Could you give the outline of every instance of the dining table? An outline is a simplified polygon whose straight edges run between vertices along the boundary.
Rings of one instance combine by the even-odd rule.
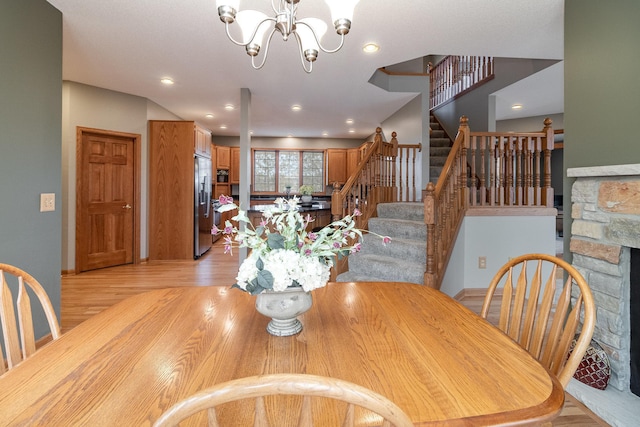
[[[299,317],[304,329],[296,335],[284,337],[270,335],[265,329],[270,319],[255,311],[255,296],[227,286],[187,286],[155,290],[135,295],[101,312],[39,349],[36,353],[0,377],[0,426],[149,426],[173,404],[201,390],[232,379],[272,373],[305,373],[339,378],[364,386],[389,398],[407,413],[416,426],[532,425],[550,421],[563,409],[564,391],[557,379],[508,336],[446,294],[427,286],[398,282],[332,282],[312,292],[313,305]],[[251,424],[249,410],[229,410],[221,425],[238,426]],[[318,426],[337,425],[337,416],[327,406],[320,409]],[[358,425],[375,425],[379,420],[363,417]],[[271,425],[286,426],[284,417]]]

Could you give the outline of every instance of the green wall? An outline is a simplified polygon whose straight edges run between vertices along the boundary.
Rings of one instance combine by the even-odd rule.
[[[62,76],[62,14],[44,0],[13,0],[0,2],[0,169],[0,262],[16,265],[28,271],[44,286],[57,312],[60,305],[61,223],[61,98]],[[55,193],[56,208],[54,212],[39,212],[40,193]],[[40,308],[34,312],[36,335],[40,337],[49,331]]]
[[[565,58],[564,169],[578,167],[640,163],[640,140],[637,123],[640,117],[640,79],[638,75],[640,68],[640,2],[636,0],[601,1],[597,0],[565,0]],[[570,194],[573,179],[564,179],[564,194]],[[570,213],[570,200],[568,196],[564,200],[564,211]],[[568,231],[571,221],[569,215],[565,215],[564,228]],[[565,253],[568,253],[568,232],[565,236]]]

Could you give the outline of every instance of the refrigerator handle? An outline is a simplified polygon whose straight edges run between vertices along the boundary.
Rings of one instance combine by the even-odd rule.
[[[205,209],[205,218],[209,217],[211,213],[211,196],[212,188],[211,178],[209,175],[205,175],[205,193],[206,197],[205,204],[206,208]]]

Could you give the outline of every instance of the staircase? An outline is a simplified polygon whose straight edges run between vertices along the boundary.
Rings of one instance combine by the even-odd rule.
[[[426,267],[426,240],[427,230],[424,221],[424,205],[420,202],[397,202],[377,204],[377,217],[370,218],[368,222],[369,230],[380,235],[391,237],[392,241],[385,246],[379,237],[364,233],[363,238],[362,251],[352,254],[348,257],[349,270],[337,276],[337,282],[366,281],[393,281],[423,284]]]
[[[429,150],[430,158],[430,182],[437,183],[450,151],[453,144],[453,142],[447,135],[445,131],[432,113],[430,115],[430,146]]]

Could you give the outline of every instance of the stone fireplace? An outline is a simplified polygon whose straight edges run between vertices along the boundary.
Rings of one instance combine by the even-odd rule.
[[[640,164],[567,169],[567,175],[576,179],[572,187],[571,198],[572,205],[571,212],[572,222],[570,240],[570,250],[572,254],[572,263],[582,274],[590,285],[597,307],[597,321],[593,337],[605,350],[610,360],[612,375],[607,389],[603,391],[591,388],[573,380],[567,390],[607,422],[616,426],[636,425],[640,417],[640,398],[630,391],[631,366],[631,323],[630,306],[632,285],[635,295],[640,283],[631,278],[631,253],[635,254],[640,246]],[[637,338],[640,331],[634,330]],[[634,259],[634,265],[640,262]]]

